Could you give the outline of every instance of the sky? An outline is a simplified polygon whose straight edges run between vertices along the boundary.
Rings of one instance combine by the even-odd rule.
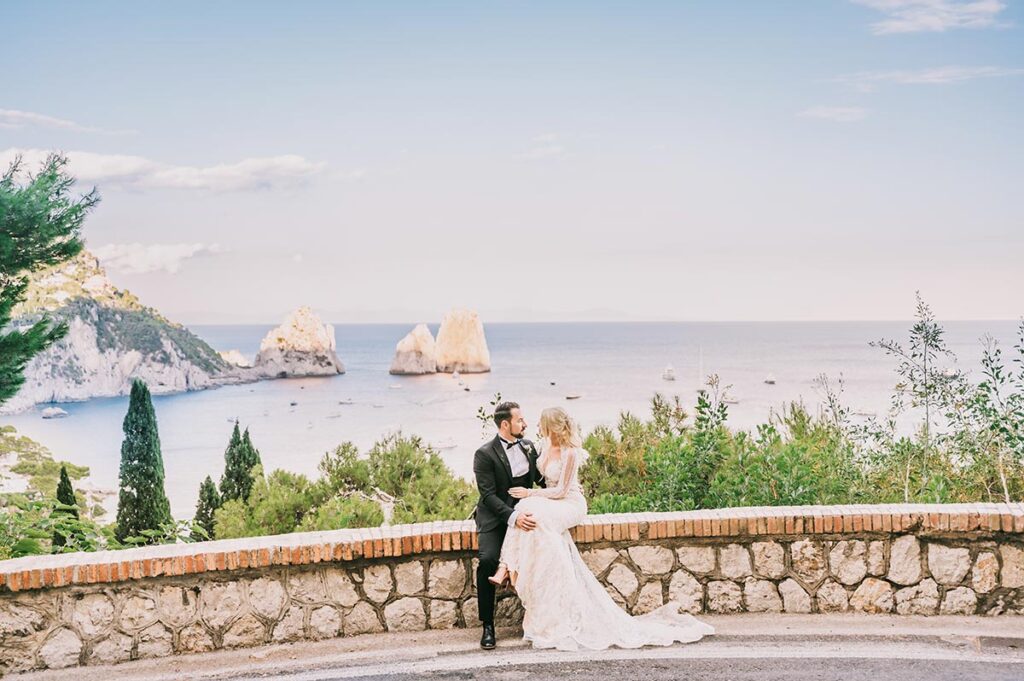
[[[84,227],[87,246],[101,257],[114,281],[176,321],[187,323],[276,323],[298,305],[309,305],[331,322],[433,322],[454,306],[477,309],[484,321],[907,319],[919,290],[941,319],[1016,319],[1024,312],[1024,2],[1017,0],[833,0],[717,2],[517,2],[0,2],[0,59],[5,66],[0,93],[0,165],[20,153],[31,168],[50,150],[65,151],[82,190],[96,185],[103,199]]]

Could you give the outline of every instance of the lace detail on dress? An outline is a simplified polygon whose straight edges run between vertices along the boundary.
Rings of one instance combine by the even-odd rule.
[[[571,492],[583,493],[578,481],[578,469],[584,458],[576,448],[562,450],[559,460],[551,461],[544,461],[542,472],[546,485],[545,489],[530,490],[530,497],[541,497],[551,499],[563,499]]]

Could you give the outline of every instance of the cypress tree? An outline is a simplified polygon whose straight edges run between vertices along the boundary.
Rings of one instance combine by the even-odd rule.
[[[242,434],[236,420],[229,444],[225,452],[225,469],[221,481],[220,488],[221,502],[238,499],[246,502],[253,486],[252,468],[261,463],[259,451],[253,445],[247,427]]]
[[[246,487],[245,483],[246,473],[240,428],[237,419],[234,425],[233,431],[224,455],[225,467],[220,483],[220,495],[222,503],[232,500],[240,499],[244,500],[243,491]]]
[[[252,485],[252,479],[251,470],[257,465],[261,465],[261,459],[259,451],[255,448],[251,440],[248,428],[246,428],[242,437],[242,445],[245,452],[245,458],[247,467],[250,472],[249,479],[249,486],[246,495],[247,497]]]
[[[216,486],[211,477],[207,476],[200,486],[199,495],[194,518],[194,524],[203,528],[210,539],[214,539],[215,512],[221,505],[221,499]]]
[[[54,514],[66,514],[71,516],[76,519],[79,517],[76,500],[72,484],[68,475],[65,465],[62,464],[56,494],[57,502],[63,505],[73,507],[69,509],[55,509]],[[52,540],[52,545],[55,549],[65,546],[67,537],[62,531],[55,531]]]
[[[123,423],[124,438],[121,449],[120,478],[120,487],[115,536],[120,542],[129,537],[138,536],[145,530],[157,530],[162,525],[172,521],[164,486],[165,473],[162,458],[156,417],[148,388],[140,379],[133,380],[128,410]]]

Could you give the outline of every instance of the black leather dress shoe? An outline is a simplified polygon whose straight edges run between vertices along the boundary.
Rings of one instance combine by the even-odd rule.
[[[482,637],[480,643],[482,649],[489,650],[494,649],[496,645],[496,638],[494,626],[493,624],[484,624]]]

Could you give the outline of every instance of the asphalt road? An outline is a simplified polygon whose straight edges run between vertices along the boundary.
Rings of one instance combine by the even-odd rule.
[[[589,652],[537,651],[522,647],[490,652],[472,651],[402,660],[400,650],[390,660],[377,658],[338,666],[271,674],[249,673],[217,678],[232,681],[255,679],[282,681],[313,681],[430,679],[440,681],[472,679],[503,681],[546,681],[550,679],[618,679],[644,681],[678,680],[739,681],[766,681],[774,679],[789,681],[885,681],[889,679],[900,681],[1024,681],[1024,647],[1021,639],[1003,640],[994,638],[929,636],[912,638],[868,636],[820,639],[813,637],[776,637],[766,635],[751,637],[712,637],[699,643],[662,648]]]
[[[407,677],[440,681],[473,679],[483,681],[545,681],[559,679],[619,679],[626,681],[759,681],[782,679],[788,681],[1021,681],[1024,677],[1024,670],[1020,664],[987,662],[979,663],[938,660],[810,660],[794,658],[778,658],[770,660],[672,660],[656,661],[630,660],[626,661],[525,665],[465,671],[422,673]],[[392,681],[403,678],[392,674],[335,678]]]

